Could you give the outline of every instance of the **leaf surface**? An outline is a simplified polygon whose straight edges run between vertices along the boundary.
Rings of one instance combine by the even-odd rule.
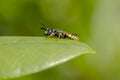
[[[11,36],[7,36],[5,37],[0,37],[0,78],[12,78],[19,77],[21,76],[30,74],[42,71],[49,68],[61,63],[69,60],[78,56],[89,53],[96,53],[90,47],[85,44],[84,43],[72,40],[62,39],[55,39],[51,38],[47,39],[43,37],[23,37]]]

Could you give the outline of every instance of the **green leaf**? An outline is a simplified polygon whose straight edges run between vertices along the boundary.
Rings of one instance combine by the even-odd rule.
[[[48,38],[48,39],[41,37],[23,37],[11,36],[9,36],[4,37],[0,37],[0,78],[13,78],[34,73],[45,70],[46,69],[52,67],[56,65],[64,62],[81,55],[88,53],[95,53],[92,49],[85,44],[84,43],[72,40],[64,39],[60,39]]]

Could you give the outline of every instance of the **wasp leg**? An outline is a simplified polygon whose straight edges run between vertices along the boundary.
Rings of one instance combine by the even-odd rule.
[[[51,34],[47,36],[47,38],[54,37],[54,35],[56,34],[52,33]]]
[[[52,33],[48,36],[51,37],[55,36],[55,33]]]
[[[58,38],[62,38],[62,33],[59,33]]]
[[[46,40],[49,40],[47,39],[54,36],[54,33],[50,33],[52,34],[46,36]]]
[[[58,40],[62,38],[62,34],[60,32],[56,38],[56,42],[58,42]]]

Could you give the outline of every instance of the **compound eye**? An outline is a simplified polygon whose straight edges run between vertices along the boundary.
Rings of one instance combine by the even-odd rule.
[[[50,30],[47,30],[47,34],[50,35],[52,33],[52,29],[48,29]]]
[[[43,33],[46,35],[50,35],[52,32],[52,30],[48,29],[50,30],[47,30]]]

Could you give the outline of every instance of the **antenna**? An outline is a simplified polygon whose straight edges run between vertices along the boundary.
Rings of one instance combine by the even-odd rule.
[[[46,30],[47,29],[45,24],[42,24],[42,27],[40,29]]]

